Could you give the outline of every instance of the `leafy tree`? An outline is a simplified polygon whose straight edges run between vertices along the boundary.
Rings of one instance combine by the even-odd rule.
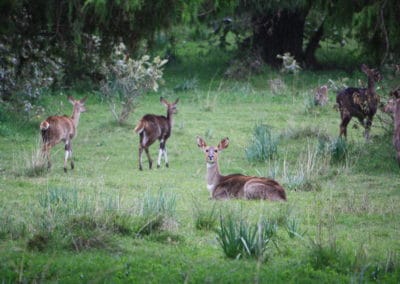
[[[343,38],[354,36],[360,43],[365,53],[369,55],[371,60],[374,64],[382,63],[390,58],[394,59],[399,57],[400,28],[398,29],[400,18],[400,6],[397,0],[361,1],[335,0],[326,1],[316,0],[274,0],[270,1],[248,0],[241,0],[219,1],[208,0],[203,3],[203,15],[207,15],[206,20],[218,18],[224,18],[220,21],[226,26],[215,30],[220,34],[221,41],[226,38],[227,28],[237,36],[241,50],[252,50],[260,53],[265,62],[274,65],[280,64],[281,60],[276,56],[280,54],[289,53],[297,60],[310,67],[319,65],[314,55],[319,46],[320,41],[328,38],[338,43],[344,44]],[[232,22],[227,26],[226,21],[228,16]]]
[[[157,30],[166,29],[172,24],[183,17],[188,17],[186,13],[181,14],[187,4],[194,1],[154,0],[150,1],[140,0],[128,0],[122,1],[100,0],[0,0],[0,43],[6,43],[10,46],[10,50],[15,54],[15,70],[23,70],[25,65],[33,61],[31,57],[25,58],[24,47],[26,40],[39,45],[39,50],[46,50],[46,56],[61,58],[63,62],[64,82],[71,83],[77,80],[100,79],[101,73],[99,69],[102,60],[107,60],[115,45],[123,42],[131,54],[139,49],[141,41],[146,40],[151,41],[152,37]]]

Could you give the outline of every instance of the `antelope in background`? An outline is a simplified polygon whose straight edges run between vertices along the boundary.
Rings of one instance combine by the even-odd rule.
[[[396,156],[399,167],[400,165],[400,96],[399,92],[392,92],[391,95],[392,97],[384,108],[384,112],[391,113],[393,113],[394,124],[393,143],[394,147],[396,151]]]
[[[81,113],[86,111],[84,104],[87,98],[87,97],[80,100],[76,100],[71,96],[68,97],[69,102],[73,105],[73,112],[71,117],[65,116],[50,116],[42,122],[41,122],[40,126],[41,134],[43,142],[42,149],[42,154],[45,160],[48,164],[48,168],[51,168],[50,153],[51,148],[62,141],[65,143],[64,172],[67,172],[67,160],[71,158],[71,169],[74,169],[74,163],[72,159],[72,146],[71,142],[73,138],[77,135],[77,128],[79,121]]]
[[[315,105],[324,106],[328,103],[328,87],[327,85],[323,85],[321,86],[316,88],[314,96],[314,103]]]
[[[198,147],[202,149],[205,154],[205,157],[207,165],[207,187],[211,195],[211,199],[228,199],[232,198],[255,199],[267,199],[273,201],[286,201],[286,194],[284,188],[279,183],[272,179],[261,177],[246,176],[241,174],[232,174],[225,176],[221,175],[218,164],[218,160],[219,152],[228,147],[229,143],[229,139],[225,138],[221,140],[217,147],[213,146],[207,146],[206,142],[201,137],[197,137],[197,141]]]
[[[383,80],[381,75],[376,69],[369,69],[364,63],[361,67],[362,72],[366,74],[368,78],[368,88],[358,88],[350,87],[345,89],[338,93],[336,100],[339,108],[341,117],[340,130],[340,136],[347,136],[347,126],[353,116],[358,119],[365,129],[365,133],[364,135],[367,140],[369,139],[369,131],[372,124],[373,117],[377,110],[380,98],[375,89],[375,83]]]
[[[151,170],[153,161],[150,156],[149,151],[149,147],[158,139],[160,142],[158,159],[157,164],[157,168],[159,168],[161,163],[161,158],[164,157],[166,167],[169,167],[166,145],[167,139],[170,137],[173,124],[173,115],[177,113],[177,109],[176,106],[179,101],[179,97],[175,102],[171,103],[164,99],[165,98],[160,97],[160,101],[167,109],[167,117],[163,116],[151,114],[144,115],[138,123],[135,128],[135,132],[140,135],[139,150],[139,169],[143,171],[142,164],[142,154],[144,149],[148,158],[149,166]]]

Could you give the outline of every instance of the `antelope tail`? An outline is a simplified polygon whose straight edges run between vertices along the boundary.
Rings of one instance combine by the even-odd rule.
[[[41,122],[40,126],[40,130],[45,131],[43,130],[47,130],[50,126],[50,123],[48,121],[44,120],[45,121]]]
[[[144,130],[145,126],[146,123],[144,122],[146,121],[140,120],[138,124],[136,126],[134,130],[136,133],[140,133]]]

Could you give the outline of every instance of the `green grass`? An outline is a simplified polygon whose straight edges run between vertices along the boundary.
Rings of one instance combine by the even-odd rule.
[[[275,283],[378,282],[397,283],[400,276],[400,244],[399,231],[400,171],[395,161],[390,135],[374,120],[371,142],[365,142],[361,128],[353,129],[353,122],[349,125],[345,158],[333,161],[332,150],[339,131],[339,113],[333,109],[335,94],[330,92],[328,106],[311,108],[304,102],[314,88],[332,79],[338,80],[344,76],[341,72],[302,72],[296,76],[284,75],[271,70],[243,81],[231,81],[222,78],[211,58],[193,59],[166,69],[166,84],[159,93],[151,93],[141,99],[139,107],[124,126],[115,124],[107,105],[94,93],[72,93],[77,98],[88,95],[87,112],[82,114],[77,136],[73,141],[75,170],[63,173],[63,145],[57,145],[52,152],[53,167],[50,171],[35,171],[37,150],[40,145],[38,125],[47,115],[71,113],[65,94],[42,97],[46,113],[30,121],[3,119],[0,131],[0,282],[88,282],[171,283],[188,282],[235,283],[266,282]],[[206,168],[203,155],[196,145],[196,135],[204,136],[209,144],[216,144],[223,137],[230,137],[230,146],[220,154],[220,167],[223,174],[238,172],[275,178],[286,188],[288,201],[284,203],[234,200],[216,202],[209,199],[205,178]],[[180,98],[173,133],[167,143],[170,167],[150,170],[145,166],[143,171],[138,170],[138,137],[133,130],[138,119],[146,113],[165,114],[165,108],[158,102],[161,95],[171,99]],[[232,216],[232,227],[241,219],[246,224],[256,224],[261,220],[271,220],[277,225],[273,243],[268,244],[266,257],[231,259],[225,256],[217,237],[221,227],[219,216]],[[248,162],[245,149],[252,143],[255,126],[266,125],[280,142],[273,160]],[[272,92],[268,81],[276,78],[283,80],[286,88],[278,92]],[[149,149],[154,160],[157,156],[158,144]],[[249,240],[256,229],[249,227]],[[246,241],[247,251],[251,251],[251,241]]]

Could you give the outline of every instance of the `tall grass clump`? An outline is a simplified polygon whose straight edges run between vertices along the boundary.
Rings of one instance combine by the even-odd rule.
[[[19,214],[15,214],[14,208],[9,208],[2,205],[0,208],[0,240],[11,239],[17,239],[26,235],[28,230],[26,222],[23,217]]]
[[[319,139],[319,146],[318,146],[320,154],[326,154],[330,156],[330,161],[333,163],[337,163],[344,162],[347,160],[349,152],[349,147],[345,139],[341,137],[340,137],[333,139],[329,139],[323,138]]]
[[[261,124],[257,124],[254,129],[253,137],[249,145],[245,151],[246,157],[249,162],[258,162],[267,161],[276,158],[278,155],[278,139],[272,135],[271,127],[267,125]]]
[[[289,237],[292,238],[298,237],[302,239],[303,237],[306,233],[306,231],[300,232],[300,221],[296,218],[287,218],[285,223],[287,232]]]
[[[175,195],[170,195],[165,193],[160,190],[157,195],[152,195],[148,191],[141,202],[141,206],[137,215],[136,232],[137,236],[147,235],[158,232],[162,230],[164,226],[168,225],[168,221],[171,221],[173,216],[175,213],[176,203],[176,199]]]
[[[262,261],[267,259],[268,248],[270,243],[276,235],[277,228],[277,224],[266,219],[262,219],[254,225],[242,219],[237,219],[232,215],[228,215],[224,217],[220,216],[220,225],[217,229],[217,239],[226,257],[235,259],[244,258],[255,258]]]
[[[19,152],[15,155],[15,159],[13,167],[13,171],[16,176],[37,177],[45,175],[47,172],[47,164],[41,151],[41,139],[38,135],[36,141],[34,144],[33,150],[24,150]]]
[[[290,190],[301,191],[320,191],[321,187],[318,181],[318,176],[326,172],[329,165],[329,162],[325,156],[319,155],[318,148],[309,142],[307,146],[307,151],[301,153],[293,166],[288,161],[286,157],[281,165],[276,162],[272,163],[270,171],[270,176],[275,177],[279,174],[284,187]]]
[[[216,204],[214,201],[212,208],[205,208],[197,202],[195,202],[193,207],[193,211],[194,225],[196,229],[201,230],[212,230],[216,227],[218,219],[218,216],[216,210]]]

